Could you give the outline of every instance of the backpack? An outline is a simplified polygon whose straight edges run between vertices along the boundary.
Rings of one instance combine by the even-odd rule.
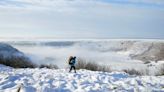
[[[68,61],[68,64],[71,65],[72,63],[72,61],[73,57],[70,57]]]

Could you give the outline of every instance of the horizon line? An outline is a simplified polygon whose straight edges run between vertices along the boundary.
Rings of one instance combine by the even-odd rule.
[[[81,37],[0,37],[0,39],[160,39],[164,40],[164,38],[150,37],[152,38],[148,37],[144,37],[146,38],[140,37],[83,37],[85,38]]]

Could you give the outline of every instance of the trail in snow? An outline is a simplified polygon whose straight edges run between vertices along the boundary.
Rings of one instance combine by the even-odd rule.
[[[21,92],[107,92],[111,91],[118,92],[164,92],[164,76],[159,77],[153,76],[129,76],[128,74],[119,72],[106,73],[97,71],[95,72],[87,70],[78,70],[77,73],[68,73],[68,70],[64,69],[53,70],[49,69],[45,69],[45,68],[41,69],[35,68],[37,69],[15,69],[8,67],[0,65],[0,92],[15,92],[19,90]]]

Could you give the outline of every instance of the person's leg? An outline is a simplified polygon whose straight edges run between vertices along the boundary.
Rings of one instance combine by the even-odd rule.
[[[74,70],[75,74],[76,73],[76,69],[75,66],[73,66]]]
[[[71,65],[69,73],[70,72],[71,72],[73,67]]]

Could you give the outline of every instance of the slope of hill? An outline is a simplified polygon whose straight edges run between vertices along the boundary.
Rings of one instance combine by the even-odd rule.
[[[0,43],[0,64],[5,64],[3,65],[11,66],[16,68],[20,68],[20,67],[24,68],[29,67],[34,67],[34,65],[31,61],[24,53],[13,47],[9,45],[4,43]]]

